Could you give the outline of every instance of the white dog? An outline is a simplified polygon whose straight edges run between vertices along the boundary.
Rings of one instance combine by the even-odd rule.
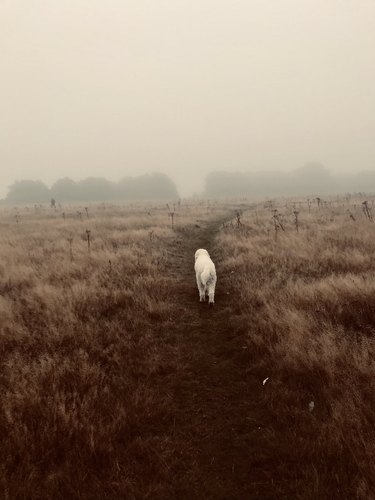
[[[198,249],[195,253],[195,265],[196,279],[199,292],[200,301],[203,302],[205,301],[206,293],[207,291],[209,298],[209,305],[214,305],[214,299],[215,289],[217,278],[215,266],[208,253],[206,249]]]

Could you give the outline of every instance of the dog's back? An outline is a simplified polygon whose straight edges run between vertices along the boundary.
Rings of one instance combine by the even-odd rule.
[[[207,250],[203,249],[198,249],[195,254],[195,266],[197,285],[199,290],[200,300],[204,302],[207,290],[209,297],[209,303],[212,304],[214,303],[214,295],[216,282],[217,278],[215,265],[208,254]]]

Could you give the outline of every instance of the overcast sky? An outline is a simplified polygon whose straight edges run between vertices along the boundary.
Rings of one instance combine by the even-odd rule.
[[[184,196],[202,187],[205,174],[213,170],[291,170],[309,161],[319,161],[336,173],[375,168],[375,1],[368,0],[0,0],[0,198],[13,180],[23,178],[40,179],[49,184],[66,174],[77,180],[87,176],[105,176],[110,179],[158,170],[172,175]]]

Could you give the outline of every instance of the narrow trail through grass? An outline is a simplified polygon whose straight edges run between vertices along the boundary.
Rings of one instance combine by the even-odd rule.
[[[249,375],[249,354],[238,330],[232,322],[233,305],[240,290],[228,290],[226,284],[227,280],[220,272],[220,250],[215,245],[215,236],[223,220],[205,223],[195,234],[183,237],[179,254],[172,261],[172,271],[176,279],[176,285],[172,292],[177,303],[177,313],[172,334],[177,344],[183,368],[173,383],[173,397],[176,407],[174,424],[175,437],[180,445],[180,470],[174,471],[171,477],[171,488],[174,496],[185,498],[272,498],[272,482],[265,467],[264,432],[265,417],[258,403],[262,382]],[[208,303],[199,303],[194,274],[194,253],[197,248],[206,248],[216,263],[218,281],[214,308],[209,308]]]

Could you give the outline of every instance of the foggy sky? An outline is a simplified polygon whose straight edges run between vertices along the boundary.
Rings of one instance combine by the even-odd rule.
[[[375,2],[369,0],[0,0],[0,198],[5,194],[7,186],[18,178],[40,179],[49,184],[66,174],[76,180],[89,176],[105,176],[111,180],[157,170],[172,176],[183,196],[202,189],[205,175],[212,170],[291,170],[309,161],[319,161],[336,173],[375,169]]]

